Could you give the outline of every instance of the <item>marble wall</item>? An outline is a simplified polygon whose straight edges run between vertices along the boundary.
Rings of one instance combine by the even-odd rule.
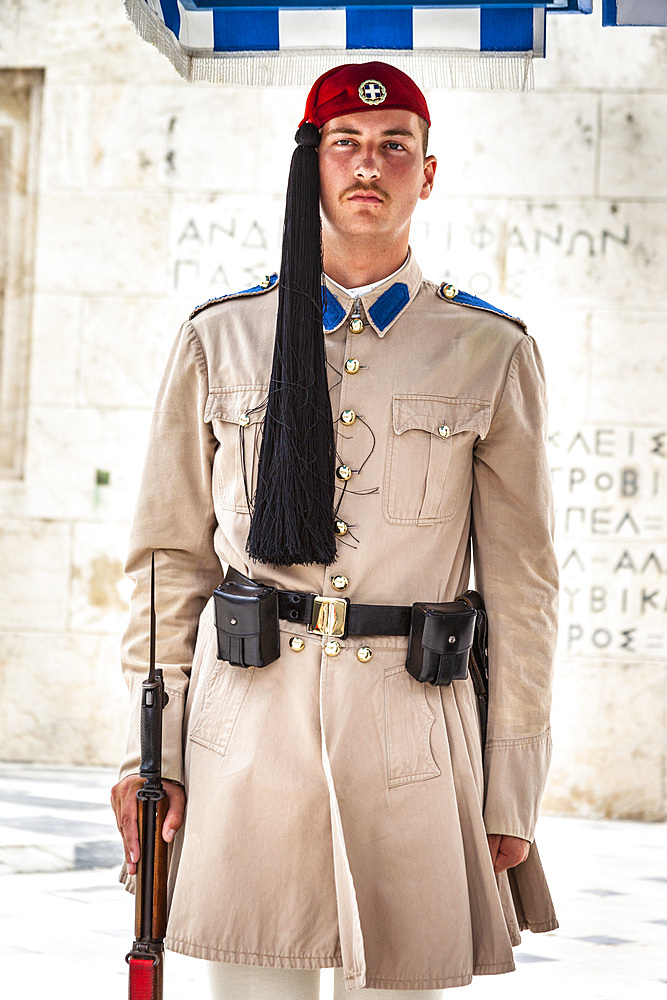
[[[0,606],[0,755],[10,760],[111,763],[120,756],[125,724],[125,691],[117,669],[117,642],[125,620],[128,593],[122,566],[151,408],[163,362],[181,320],[199,300],[250,284],[278,265],[282,199],[294,131],[305,98],[302,87],[256,90],[184,84],[161,56],[135,36],[119,2],[51,0],[47,27],[40,0],[6,0],[0,9],[0,67],[44,69],[34,200],[36,212],[27,429],[22,476],[0,479],[0,549],[4,596]],[[546,805],[564,812],[654,819],[665,816],[667,612],[667,407],[665,401],[667,270],[665,138],[667,134],[667,29],[601,29],[599,2],[594,15],[549,17],[546,60],[535,65],[535,93],[431,92],[431,150],[440,156],[436,190],[415,216],[412,243],[427,275],[450,280],[526,319],[546,358],[551,400],[551,446],[558,512],[558,542],[564,584],[554,720],[556,752]]]

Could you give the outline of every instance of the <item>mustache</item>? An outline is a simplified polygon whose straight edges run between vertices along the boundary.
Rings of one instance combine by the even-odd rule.
[[[338,199],[342,201],[358,192],[371,193],[375,194],[384,201],[389,201],[390,197],[388,193],[382,189],[375,183],[365,183],[358,181],[353,185],[344,190]]]

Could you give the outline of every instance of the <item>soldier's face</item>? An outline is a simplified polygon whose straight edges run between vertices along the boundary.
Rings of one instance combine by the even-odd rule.
[[[320,178],[320,195],[324,233],[345,237],[375,235],[399,238],[407,230],[417,201],[430,195],[437,162],[433,156],[424,158],[419,117],[410,111],[377,109],[343,116],[331,120],[324,125],[318,150]]]

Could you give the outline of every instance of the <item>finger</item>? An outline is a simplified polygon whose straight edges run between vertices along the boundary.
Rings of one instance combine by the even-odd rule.
[[[112,804],[114,811],[117,825],[122,837],[124,852],[129,874],[135,874],[140,854],[140,846],[137,821],[137,807],[136,790],[143,784],[142,780],[136,776],[130,776],[112,788]]]
[[[166,843],[170,843],[183,824],[186,798],[184,790],[181,786],[171,783],[165,783],[165,788],[167,792],[169,800],[169,808],[165,818],[162,830],[162,836]]]
[[[129,874],[135,874],[140,856],[140,841],[138,832],[138,828],[135,814],[135,819],[133,823],[129,823],[123,830],[123,840],[125,848],[125,856],[127,863]]]
[[[123,839],[126,860],[129,874],[135,874],[140,855],[140,842],[138,829],[136,796],[125,802],[121,815],[121,835]]]

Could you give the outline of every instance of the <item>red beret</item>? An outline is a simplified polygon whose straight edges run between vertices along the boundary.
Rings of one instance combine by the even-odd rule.
[[[413,112],[430,124],[430,116],[424,95],[412,79],[400,70],[386,63],[377,61],[357,64],[346,64],[331,69],[318,78],[311,88],[307,99],[304,117],[300,124],[311,122],[319,129],[328,121],[341,115],[371,110],[375,108],[390,109],[402,109]]]

